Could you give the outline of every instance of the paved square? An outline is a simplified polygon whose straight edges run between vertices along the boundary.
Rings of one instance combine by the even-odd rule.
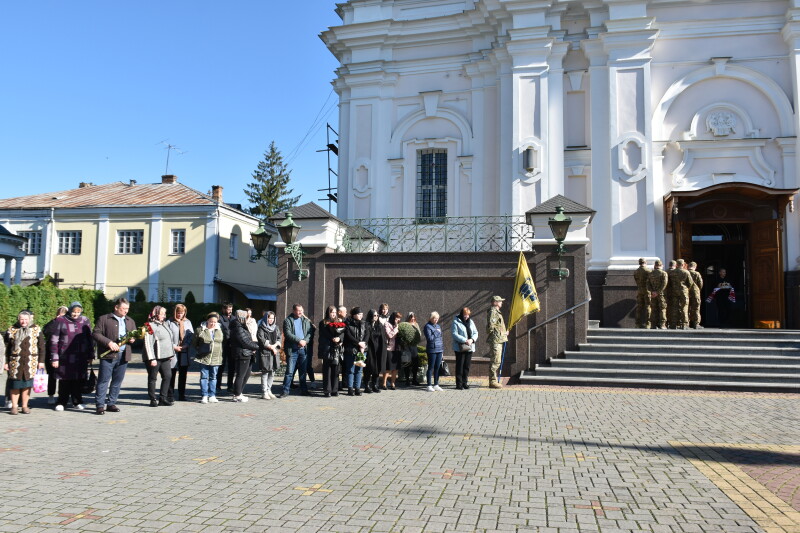
[[[0,411],[0,485],[5,488],[0,514],[0,531],[35,532],[75,530],[120,532],[155,531],[327,531],[340,532],[394,531],[681,532],[800,532],[800,395],[654,391],[547,387],[510,387],[497,391],[477,386],[458,392],[448,383],[440,394],[409,388],[356,397],[302,397],[265,401],[256,398],[257,377],[247,386],[252,400],[244,404],[221,399],[220,404],[177,403],[172,407],[147,407],[144,373],[133,369],[126,378],[119,412],[96,417],[91,410],[54,413],[37,394],[32,414],[12,416]],[[190,374],[191,394],[197,395],[198,374]]]

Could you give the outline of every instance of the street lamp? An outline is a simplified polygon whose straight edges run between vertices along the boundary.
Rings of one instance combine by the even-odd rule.
[[[301,226],[295,223],[292,218],[291,212],[287,211],[285,220],[277,226],[280,235],[285,244],[285,251],[291,255],[295,262],[298,268],[296,273],[299,282],[308,277],[309,273],[307,269],[303,269],[302,266],[304,252],[300,243],[295,243],[300,230]]]
[[[266,255],[264,252],[266,251],[272,236],[269,232],[266,231],[264,221],[260,221],[258,229],[250,234],[252,243],[257,253],[250,259],[260,259]]]
[[[554,238],[558,244],[557,251],[559,261],[559,265],[558,269],[553,269],[550,273],[561,281],[569,276],[569,270],[562,267],[562,257],[566,250],[563,243],[566,238],[569,227],[572,221],[572,219],[564,214],[564,208],[561,206],[557,206],[555,216],[548,219],[548,223]]]

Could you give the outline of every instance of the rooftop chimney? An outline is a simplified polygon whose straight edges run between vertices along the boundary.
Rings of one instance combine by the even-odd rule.
[[[79,184],[79,188],[84,188],[89,187],[93,185],[93,183],[89,182],[80,182]]]
[[[223,187],[218,185],[213,185],[212,188],[212,198],[215,202],[219,203],[223,203]]]
[[[172,184],[177,183],[178,179],[176,175],[163,175],[161,176],[162,180],[162,184]]]
[[[132,186],[136,185],[137,183],[137,181],[133,179],[131,179],[129,185]]]

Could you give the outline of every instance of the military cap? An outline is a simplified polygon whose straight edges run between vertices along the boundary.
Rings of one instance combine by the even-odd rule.
[[[497,295],[495,295],[494,297],[493,295],[492,301],[496,302],[500,301],[499,302],[505,301],[505,299]]]

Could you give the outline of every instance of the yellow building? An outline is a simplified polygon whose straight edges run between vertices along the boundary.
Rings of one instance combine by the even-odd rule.
[[[23,247],[26,254],[21,263],[22,272],[13,276],[24,284],[30,284],[48,275],[58,279],[62,287],[90,288],[103,290],[109,299],[124,296],[133,300],[141,290],[148,300],[182,302],[190,291],[198,302],[234,301],[234,305],[273,309],[276,291],[276,270],[277,250],[270,245],[272,262],[254,258],[249,234],[258,229],[260,220],[242,211],[240,206],[223,202],[223,187],[214,185],[210,196],[178,182],[177,176],[165,175],[159,184],[117,183],[101,185],[82,183],[75,189],[0,200],[0,225],[27,240]],[[277,235],[277,231],[269,224],[267,229]]]

